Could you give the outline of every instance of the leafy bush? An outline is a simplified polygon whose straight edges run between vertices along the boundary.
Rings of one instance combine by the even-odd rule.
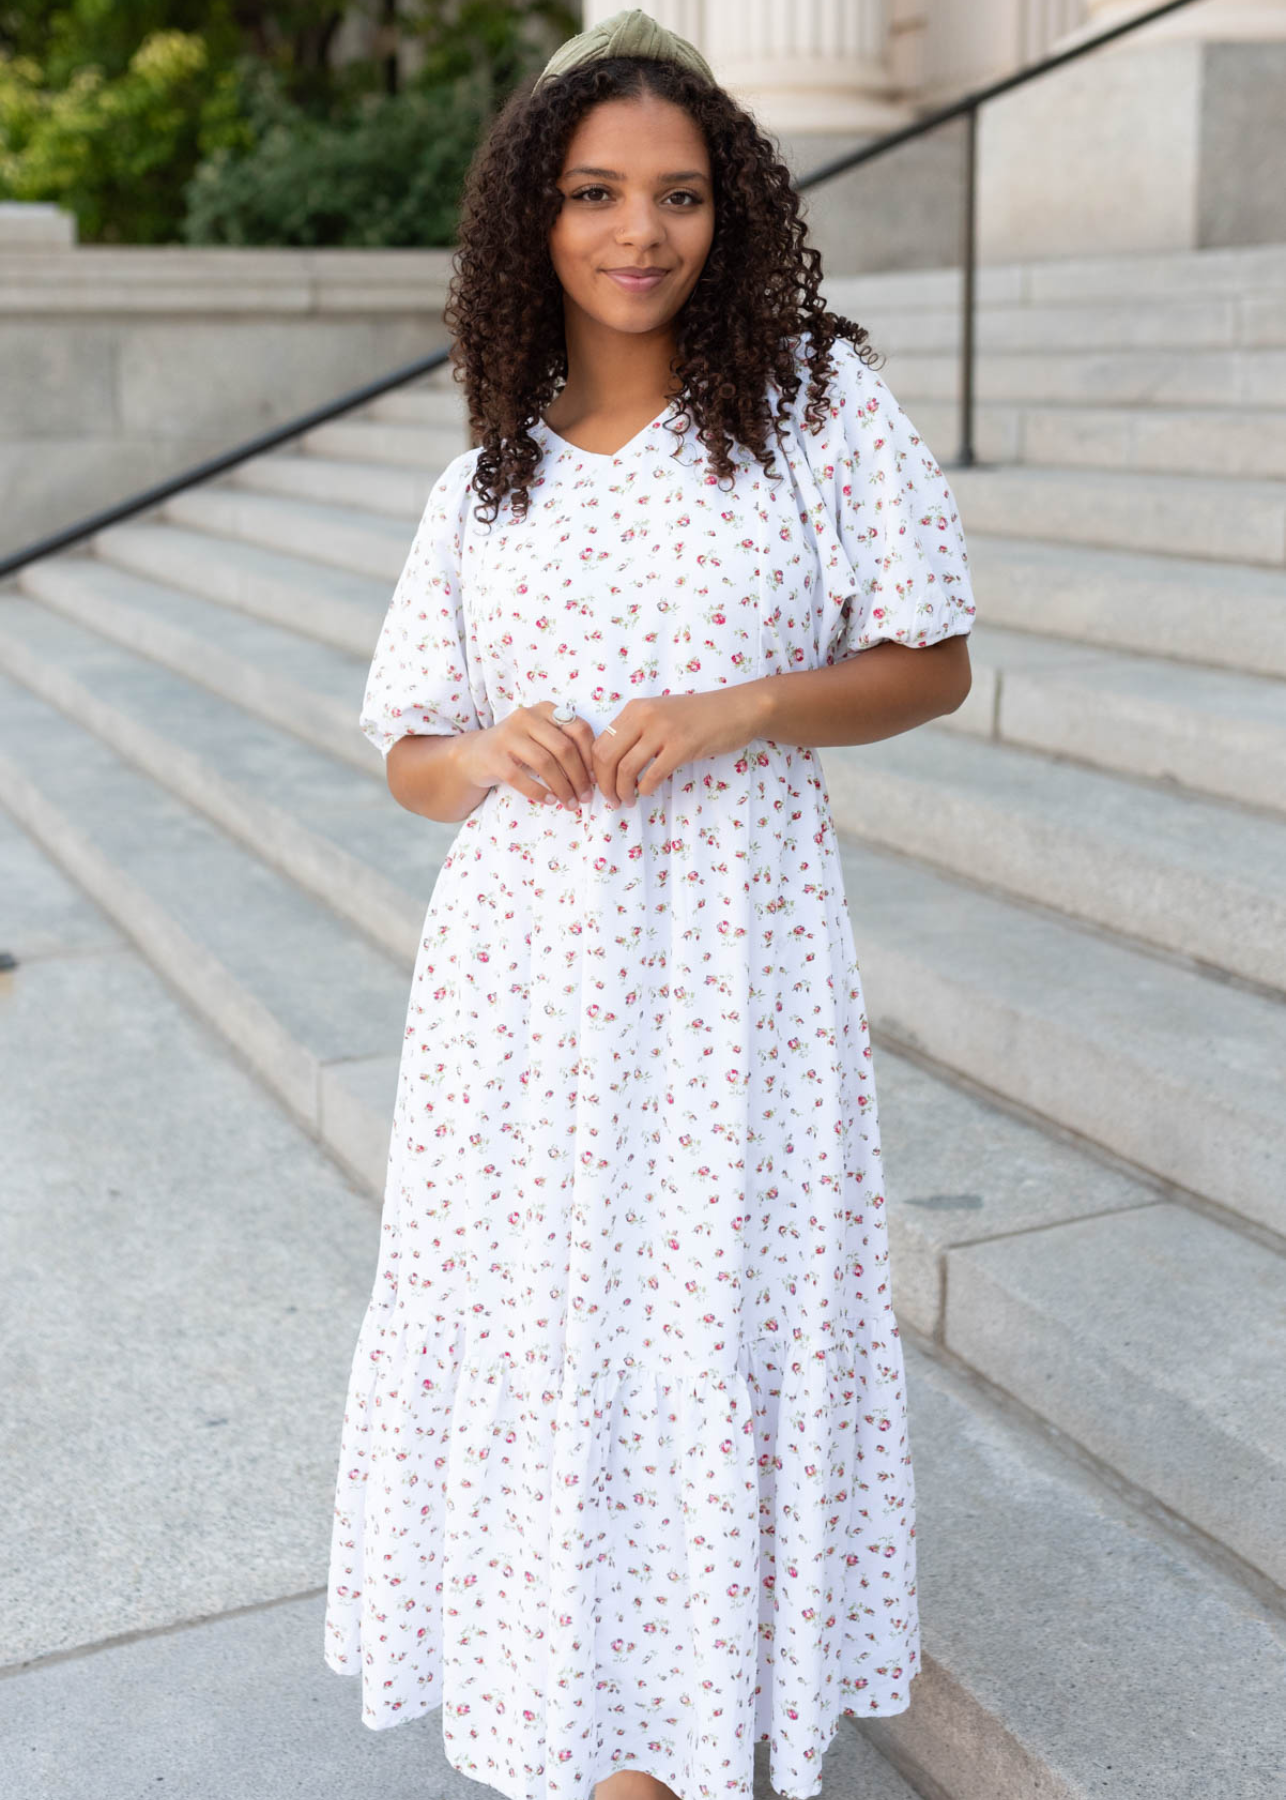
[[[202,134],[202,111],[218,87],[202,36],[177,31],[152,33],[135,51],[123,73],[110,81],[96,64],[78,69],[62,89],[44,87],[40,68],[30,57],[0,58],[0,199],[54,201],[76,213],[82,240],[152,242],[171,240],[184,208],[183,190],[209,141]]]
[[[223,95],[210,114],[211,129],[224,138],[188,182],[182,237],[189,244],[387,247],[452,244],[461,184],[492,103],[491,81],[477,73],[395,95],[364,94],[339,118],[314,118],[285,97],[275,76],[263,64],[240,63],[238,95]]]
[[[386,38],[377,50],[336,63],[339,29],[352,12],[386,21],[383,0],[136,0],[0,0],[0,199],[52,201],[76,213],[81,242],[392,246],[452,243],[459,193],[474,145],[508,92],[580,24],[575,6],[555,0],[406,0],[390,30],[418,56],[418,71],[403,87]]]

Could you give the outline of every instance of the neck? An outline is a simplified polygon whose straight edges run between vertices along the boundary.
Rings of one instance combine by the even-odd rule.
[[[565,334],[568,374],[559,402],[568,411],[580,416],[602,413],[656,410],[679,390],[670,366],[678,347],[672,322],[648,332],[620,332],[569,305],[565,307]]]

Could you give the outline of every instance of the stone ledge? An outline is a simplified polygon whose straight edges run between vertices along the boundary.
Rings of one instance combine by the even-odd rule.
[[[24,253],[20,266],[0,282],[0,314],[126,313],[134,317],[177,313],[311,313],[386,314],[390,312],[441,314],[451,274],[453,247],[388,250],[149,246],[78,246],[74,258],[40,240]]]
[[[34,251],[63,250],[74,247],[77,239],[77,222],[74,214],[51,203],[0,201],[0,243],[6,251],[30,249]]]

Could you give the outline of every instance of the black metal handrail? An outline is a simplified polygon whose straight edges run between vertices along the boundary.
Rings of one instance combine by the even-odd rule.
[[[219,454],[112,505],[0,559],[0,579],[32,561],[52,553],[134,515],[187,488],[193,486],[332,419],[446,363],[451,353],[448,348],[441,348],[417,360]]]
[[[977,118],[980,107],[989,100],[1095,50],[1107,43],[1194,2],[1191,0],[1169,0],[1074,45],[972,91],[945,106],[854,151],[847,152],[810,172],[796,184],[800,190],[843,173],[961,116],[967,118],[966,157],[961,242],[962,293],[962,323],[960,353],[960,445],[955,466],[971,466],[976,462],[973,440],[975,337],[976,210]]]
[[[974,464],[973,419],[975,340],[976,204],[977,114],[985,102],[1063,65],[1194,1],[1167,0],[1094,36],[977,89],[923,117],[817,167],[794,183],[801,192],[880,156],[962,115],[967,120],[965,181],[962,220],[962,304],[959,467]],[[441,348],[398,369],[59,530],[0,558],[0,580],[32,562],[91,536],[162,501],[446,364],[451,350]]]

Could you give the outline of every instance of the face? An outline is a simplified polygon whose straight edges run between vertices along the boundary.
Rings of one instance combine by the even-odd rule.
[[[665,325],[680,310],[699,277],[713,238],[714,214],[710,161],[700,129],[684,110],[651,94],[635,99],[605,101],[582,118],[567,147],[558,186],[565,198],[550,235],[551,258],[565,294],[565,309],[621,333],[643,333]],[[637,282],[611,273],[635,266],[663,273]]]

